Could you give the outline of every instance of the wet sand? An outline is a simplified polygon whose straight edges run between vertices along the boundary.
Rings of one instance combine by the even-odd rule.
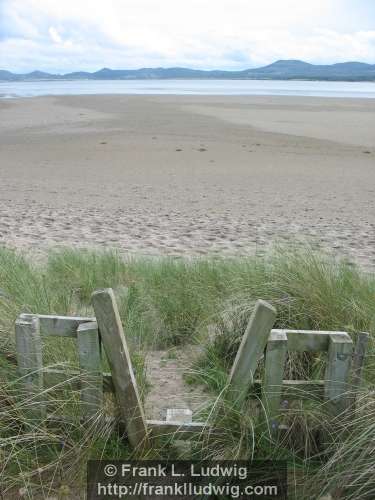
[[[0,244],[24,249],[31,253],[42,254],[51,246],[116,247],[125,253],[161,255],[246,255],[261,251],[273,242],[297,238],[317,243],[339,255],[350,257],[367,269],[375,270],[375,100],[291,97],[215,96],[123,96],[79,96],[49,97],[0,101]]]

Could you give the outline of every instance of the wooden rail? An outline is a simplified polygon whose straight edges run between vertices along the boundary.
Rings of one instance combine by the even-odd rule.
[[[77,329],[80,324],[85,323],[96,322],[96,317],[74,317],[51,315],[33,315],[24,313],[20,315],[20,319],[30,319],[36,316],[39,320],[40,326],[40,332],[42,335],[49,336],[69,337],[76,338],[77,336]]]
[[[310,392],[326,401],[328,409],[333,417],[337,416],[348,409],[351,403],[349,395],[350,389],[350,372],[353,353],[353,343],[351,338],[346,332],[336,331],[279,330],[278,330],[273,328],[270,335],[265,355],[265,371],[263,389],[263,403],[272,430],[276,432],[279,426],[282,415],[280,404],[282,398],[287,400],[292,398],[285,396],[283,376],[287,352],[328,352],[325,376],[325,380],[316,382],[312,381],[305,382],[293,381],[290,387],[300,387],[300,398],[297,391],[295,399],[310,399]],[[363,357],[357,363],[363,362]]]
[[[120,411],[120,418],[125,426],[129,440],[134,447],[145,450],[149,447],[149,438],[175,434],[178,439],[190,439],[193,435],[219,432],[203,422],[146,420],[138,391],[130,356],[113,291],[109,289],[95,292],[92,299],[96,317],[70,317],[62,316],[21,314],[15,324],[18,369],[31,403],[30,407],[33,418],[45,418],[47,414],[46,406],[41,397],[41,391],[68,387],[81,393],[83,421],[96,413],[102,408],[105,392],[113,392],[116,396]],[[349,389],[359,389],[368,336],[365,332],[359,333],[355,351],[350,336],[345,332],[272,329],[276,318],[275,308],[263,301],[257,301],[229,375],[229,382],[234,394],[261,399],[269,425],[275,433],[282,428],[282,400],[310,399],[325,400],[334,417],[353,405],[353,397],[348,397]],[[325,380],[284,380],[284,372],[287,352],[305,352],[328,352]],[[43,368],[42,357],[42,340],[44,336],[70,337],[77,340],[79,370],[65,370],[61,368]],[[253,378],[259,362],[264,357],[264,381]],[[111,373],[103,373],[101,343],[105,350]],[[352,357],[353,361],[353,376],[350,380]]]

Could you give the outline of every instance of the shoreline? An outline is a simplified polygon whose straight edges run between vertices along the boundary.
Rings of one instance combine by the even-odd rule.
[[[109,97],[116,98],[120,96],[139,97],[190,97],[216,97],[224,99],[234,97],[242,98],[255,97],[277,98],[312,99],[320,99],[329,101],[336,100],[349,101],[347,100],[363,101],[371,101],[375,102],[375,97],[365,97],[361,96],[355,97],[333,96],[311,95],[300,95],[278,94],[219,94],[197,94],[167,93],[117,93],[99,94],[83,93],[81,94],[48,94],[24,96],[5,97],[0,94],[0,102],[27,100],[33,99],[54,98],[65,98],[85,96],[94,98]]]
[[[49,80],[0,81],[0,100],[39,96],[40,97],[57,96],[61,97],[78,95],[95,96],[127,95],[142,96],[219,96],[224,98],[234,96],[242,97],[257,96],[308,97],[355,99],[375,99],[375,81],[291,79],[286,80],[264,79],[227,79],[167,78],[159,79],[153,78],[145,79],[85,79],[71,80],[63,79]]]

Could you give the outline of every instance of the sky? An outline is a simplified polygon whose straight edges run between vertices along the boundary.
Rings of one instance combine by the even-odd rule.
[[[94,71],[106,66],[115,69],[182,66],[203,69],[242,69],[262,66],[280,59],[300,59],[308,62],[322,64],[355,60],[375,64],[375,0],[0,0],[0,68],[20,73],[36,70],[61,73],[78,70]]]

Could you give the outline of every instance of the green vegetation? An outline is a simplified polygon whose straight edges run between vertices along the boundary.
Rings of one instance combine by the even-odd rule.
[[[267,300],[278,309],[277,328],[348,331],[354,338],[359,330],[375,334],[375,277],[364,273],[347,261],[337,262],[310,249],[299,250],[279,248],[265,256],[236,259],[123,259],[115,252],[99,252],[68,249],[52,252],[42,264],[35,264],[18,253],[4,249],[0,250],[0,491],[5,499],[9,488],[21,489],[27,498],[32,498],[31,490],[39,493],[42,498],[57,493],[63,496],[68,488],[81,484],[85,477],[84,462],[89,458],[130,457],[131,451],[113,422],[104,425],[100,414],[85,423],[79,421],[80,395],[67,384],[57,390],[47,390],[44,395],[52,415],[68,415],[70,420],[48,427],[30,420],[27,411],[33,403],[33,397],[23,393],[16,373],[14,339],[14,321],[21,312],[79,315],[93,315],[89,297],[96,288],[111,287],[115,290],[124,327],[130,342],[138,380],[146,394],[147,388],[143,367],[144,354],[147,350],[194,343],[200,345],[201,355],[193,361],[186,378],[188,383],[201,385],[210,401],[200,417],[207,418],[222,431],[216,439],[192,443],[195,458],[283,458],[288,460],[292,495],[299,499],[318,497],[322,491],[339,491],[341,498],[365,499],[374,497],[373,456],[375,433],[375,366],[373,362],[374,345],[371,339],[364,375],[364,385],[355,417],[350,419],[350,425],[341,426],[345,416],[334,422],[327,418],[324,405],[314,401],[292,403],[285,409],[285,420],[292,428],[277,444],[273,443],[261,417],[262,409],[255,399],[238,403],[227,396],[227,375],[254,304],[259,297]],[[325,356],[304,354],[288,358],[286,378],[321,378]],[[73,341],[64,339],[48,339],[43,353],[46,364],[64,363],[72,367],[77,366]],[[152,456],[165,457],[177,452],[167,443],[159,443]],[[318,430],[322,428],[331,436],[328,449],[321,453]],[[107,401],[103,412],[114,412],[114,401]],[[318,488],[315,497],[310,494]]]

